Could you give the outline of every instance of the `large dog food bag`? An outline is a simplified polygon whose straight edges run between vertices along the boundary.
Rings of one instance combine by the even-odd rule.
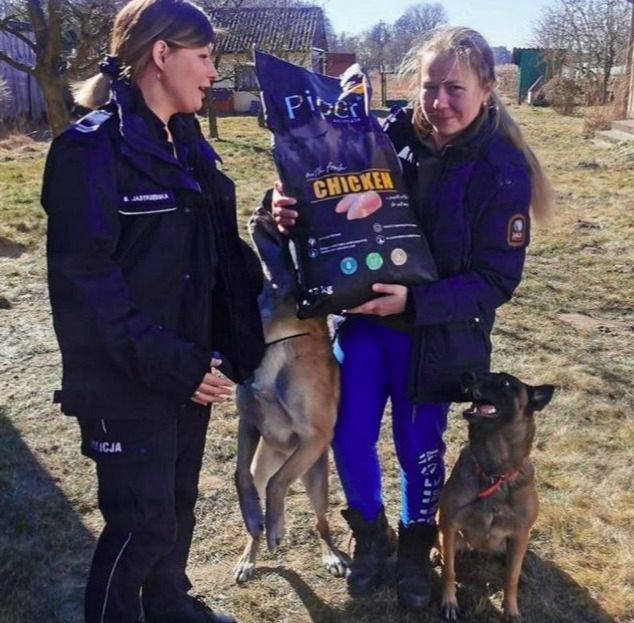
[[[296,198],[299,217],[291,231],[300,288],[297,315],[301,318],[340,312],[378,296],[370,290],[373,283],[419,284],[436,279],[436,269],[426,241],[411,208],[394,148],[375,117],[369,113],[370,86],[358,65],[350,66],[340,80],[315,73],[272,56],[255,51],[255,67],[263,99],[266,120],[274,138],[273,154],[285,194]]]

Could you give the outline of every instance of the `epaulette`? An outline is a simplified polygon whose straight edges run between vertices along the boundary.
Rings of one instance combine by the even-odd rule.
[[[385,132],[391,125],[407,118],[407,109],[399,105],[391,106],[389,113],[382,121],[382,125]]]
[[[101,126],[105,122],[113,116],[113,113],[103,109],[100,109],[92,111],[80,119],[73,125],[73,129],[81,133],[91,133],[97,131]]]

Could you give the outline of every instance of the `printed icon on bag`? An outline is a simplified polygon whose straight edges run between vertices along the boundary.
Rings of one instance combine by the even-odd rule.
[[[367,267],[371,270],[378,270],[383,264],[383,257],[378,253],[370,253],[366,258],[366,263]]]
[[[318,257],[319,253],[318,249],[314,248],[310,248],[307,253],[309,258],[314,259],[317,257]]]
[[[310,237],[307,241],[308,246],[313,247],[318,243],[314,237]]]
[[[377,235],[376,238],[376,243],[380,245],[385,244],[386,240],[385,236],[381,235]]]
[[[342,272],[346,275],[352,275],[357,271],[358,267],[358,263],[356,259],[352,257],[346,257],[341,260],[340,264],[340,268]]]
[[[383,229],[383,227],[381,223],[375,223],[373,226],[373,231],[376,233],[380,233]]]
[[[407,261],[407,253],[403,249],[399,248],[394,248],[391,253],[390,258],[393,264],[397,266],[403,266]]]

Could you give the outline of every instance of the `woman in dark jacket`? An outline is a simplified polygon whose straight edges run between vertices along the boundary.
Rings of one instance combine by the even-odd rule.
[[[262,282],[257,259],[238,236],[233,183],[216,168],[218,157],[203,138],[193,114],[202,104],[205,90],[217,76],[211,56],[214,32],[205,14],[186,0],[133,0],[118,13],[112,36],[111,52],[99,75],[80,86],[75,97],[79,104],[96,109],[54,140],[46,165],[42,201],[49,218],[47,248],[51,305],[63,363],[62,389],[56,394],[63,412],[79,419],[83,452],[97,463],[99,505],[105,522],[92,563],[86,594],[86,622],[138,622],[143,607],[147,623],[232,621],[186,595],[191,586],[185,572],[194,524],[194,505],[211,405],[231,395],[232,385],[250,376],[263,354],[263,341],[256,298]]]
[[[439,281],[414,287],[376,283],[372,288],[381,296],[347,312],[348,316],[339,333],[336,350],[341,365],[342,395],[333,445],[337,466],[349,507],[344,513],[357,541],[347,586],[353,596],[366,595],[380,583],[383,564],[392,547],[381,495],[381,475],[376,446],[386,399],[391,400],[394,439],[402,477],[402,499],[398,549],[398,599],[408,609],[426,608],[430,600],[429,552],[436,539],[435,512],[444,477],[444,433],[449,402],[460,399],[460,377],[465,371],[489,370],[491,347],[490,336],[497,307],[508,301],[521,278],[530,227],[529,205],[536,217],[545,216],[550,202],[550,186],[539,164],[495,92],[494,59],[488,44],[477,32],[464,28],[448,28],[438,31],[410,52],[404,68],[413,78],[414,93],[410,108],[392,111],[384,126],[399,155],[408,189],[438,268]],[[274,212],[281,227],[293,225],[292,199],[280,195],[274,194]]]

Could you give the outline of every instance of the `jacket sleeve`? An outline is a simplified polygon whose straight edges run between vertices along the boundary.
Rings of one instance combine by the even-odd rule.
[[[47,160],[42,193],[42,204],[48,215],[47,251],[49,268],[49,285],[55,325],[62,352],[66,357],[81,357],[82,349],[79,340],[89,338],[92,350],[98,349],[110,364],[132,379],[157,392],[170,395],[176,401],[183,402],[191,396],[209,367],[211,353],[182,340],[151,320],[131,299],[124,275],[114,258],[120,236],[114,148],[104,131],[79,136],[71,130],[54,141]]]
[[[529,207],[530,201],[530,179],[528,171],[523,168],[518,168],[501,178],[496,191],[486,203],[471,227],[471,256],[466,272],[441,279],[437,282],[409,288],[406,314],[415,325],[427,325],[468,320],[485,315],[509,300],[521,279],[525,256],[525,251],[530,235]]]

